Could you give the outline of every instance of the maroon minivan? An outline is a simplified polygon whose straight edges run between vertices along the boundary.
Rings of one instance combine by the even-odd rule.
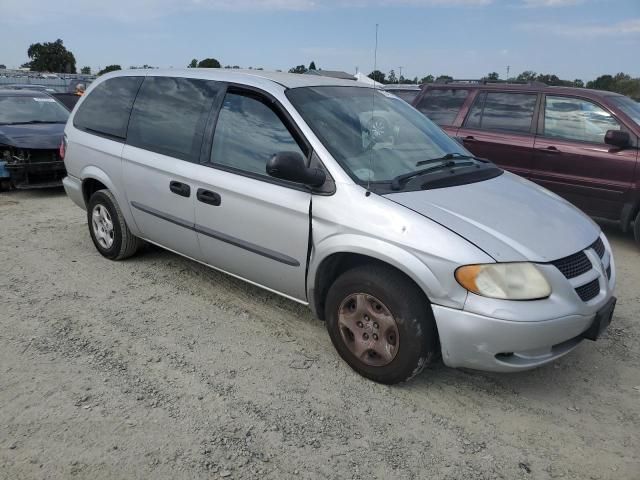
[[[634,225],[635,240],[640,243],[640,168],[639,163],[640,103],[620,94],[596,90],[565,87],[552,87],[539,84],[479,83],[426,84],[412,104],[451,135],[459,140],[475,155],[486,158],[510,171],[527,178],[566,198],[591,216],[620,222],[623,231],[627,231]]]

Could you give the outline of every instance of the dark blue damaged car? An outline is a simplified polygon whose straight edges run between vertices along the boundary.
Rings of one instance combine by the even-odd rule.
[[[32,90],[0,90],[0,181],[3,187],[12,186],[16,188],[34,188],[60,186],[66,173],[63,161],[60,155],[60,148],[63,137],[63,132],[69,112],[63,105],[46,93]]]

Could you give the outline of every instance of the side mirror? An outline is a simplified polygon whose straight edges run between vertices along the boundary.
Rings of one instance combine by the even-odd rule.
[[[273,155],[266,165],[266,171],[268,175],[277,178],[316,187],[323,185],[326,179],[326,175],[323,170],[316,168],[310,168],[306,166],[303,156],[296,152],[284,151]]]
[[[631,143],[630,136],[628,132],[617,130],[608,130],[605,135],[605,143],[616,147],[623,148],[629,147]]]

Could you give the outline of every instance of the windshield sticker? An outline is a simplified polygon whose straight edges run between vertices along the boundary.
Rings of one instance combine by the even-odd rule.
[[[40,102],[55,103],[55,100],[51,98],[39,98],[33,97],[33,100],[37,101],[35,102]]]

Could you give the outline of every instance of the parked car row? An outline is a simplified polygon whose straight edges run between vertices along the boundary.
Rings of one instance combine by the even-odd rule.
[[[619,222],[623,230],[627,231],[634,225],[636,241],[640,242],[640,171],[639,163],[640,104],[625,96],[610,92],[586,89],[537,85],[452,83],[425,85],[413,105],[476,155],[490,160],[508,170],[533,181],[565,198],[592,216]]]
[[[538,186],[473,155],[418,111],[388,92],[342,80],[295,74],[190,69],[116,72],[97,79],[77,105],[67,123],[62,151],[68,174],[63,183],[68,196],[87,213],[88,232],[99,254],[118,261],[135,254],[143,239],[309,306],[325,322],[331,339],[340,356],[362,376],[388,384],[411,379],[440,353],[446,365],[496,371],[518,371],[543,365],[565,355],[585,339],[595,340],[609,326],[615,305],[616,271],[609,244],[598,226],[575,207]],[[390,128],[382,133],[371,130],[375,117],[386,120]]]

